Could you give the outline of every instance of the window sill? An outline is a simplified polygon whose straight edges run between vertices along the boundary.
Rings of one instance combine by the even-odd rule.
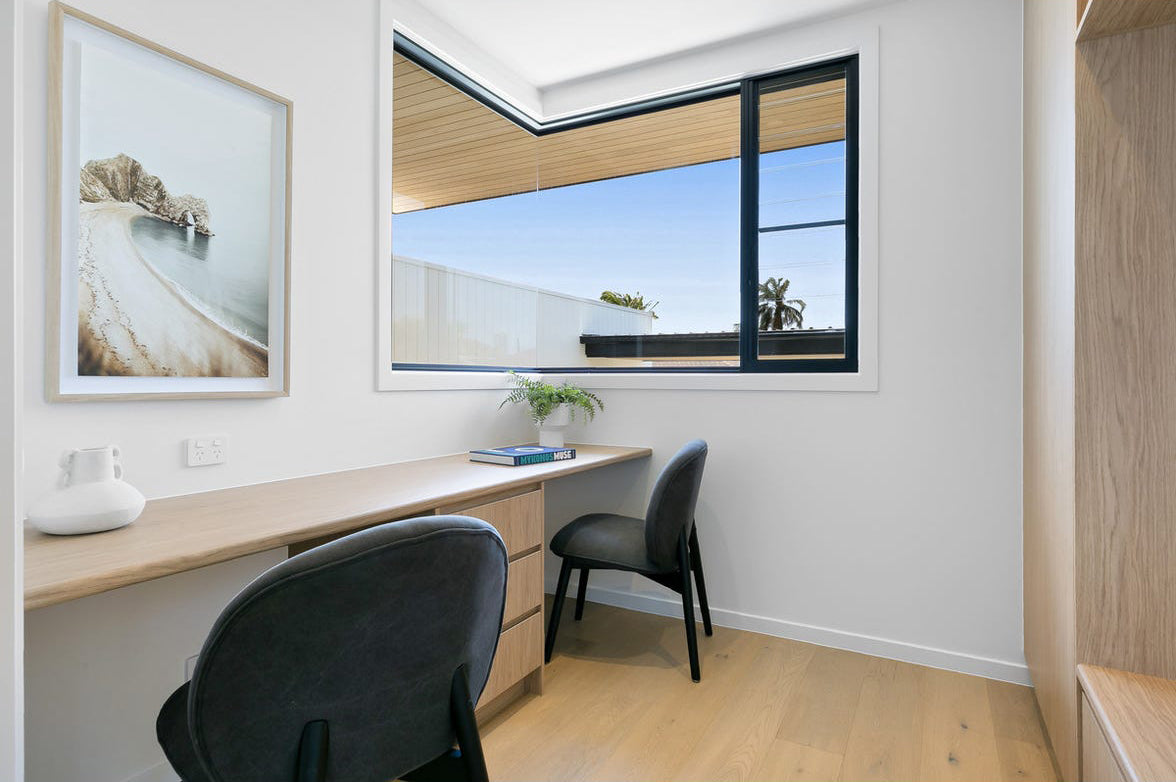
[[[707,390],[716,391],[796,391],[819,392],[876,392],[878,388],[877,372],[867,370],[856,373],[788,373],[771,374],[699,373],[552,373],[541,376],[549,382],[561,383],[565,380],[587,389]],[[500,372],[400,370],[387,369],[381,372],[378,391],[416,391],[505,389],[510,387],[508,375]]]

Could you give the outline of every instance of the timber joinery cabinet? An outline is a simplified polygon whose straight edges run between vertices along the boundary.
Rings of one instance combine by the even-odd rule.
[[[1025,648],[1038,699],[1063,776],[1069,782],[1113,779],[1120,768],[1106,765],[1108,751],[1116,746],[1121,766],[1124,749],[1115,726],[1098,721],[1110,714],[1080,692],[1077,667],[1176,679],[1176,376],[1176,23],[1176,1],[1078,0],[1078,35],[1060,28],[1074,23],[1073,9],[1034,0],[1025,6],[1025,490],[1024,523]]]

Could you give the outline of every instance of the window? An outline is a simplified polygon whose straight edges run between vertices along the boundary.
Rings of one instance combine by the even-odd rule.
[[[407,41],[397,37],[393,75],[391,343],[394,369],[585,371],[854,372],[857,368],[855,59],[734,83],[557,123],[536,124]]]

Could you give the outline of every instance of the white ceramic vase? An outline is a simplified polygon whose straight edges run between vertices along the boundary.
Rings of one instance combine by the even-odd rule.
[[[68,535],[98,532],[123,527],[135,520],[141,513],[146,501],[139,491],[122,480],[123,473],[119,448],[114,445],[66,452],[59,463],[62,469],[60,488],[36,501],[28,511],[29,522],[36,528],[48,534]]]
[[[565,429],[570,425],[572,418],[570,405],[562,404],[557,406],[539,426],[539,446],[561,448],[565,446]]]

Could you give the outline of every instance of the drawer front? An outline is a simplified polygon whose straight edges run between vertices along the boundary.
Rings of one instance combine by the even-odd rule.
[[[542,614],[536,614],[510,628],[501,634],[496,654],[486,686],[481,695],[479,703],[485,704],[515,684],[543,664],[543,633]]]
[[[509,625],[520,617],[541,606],[543,598],[543,555],[541,550],[512,561],[509,566],[504,617],[504,626]]]
[[[521,553],[540,546],[543,538],[543,496],[542,489],[525,494],[486,504],[476,506],[453,512],[487,521],[497,529],[505,542],[509,558],[513,559]]]
[[[1081,732],[1081,774],[1083,782],[1125,782],[1125,778],[1114,756],[1102,730],[1084,693],[1081,698],[1082,727]]]

